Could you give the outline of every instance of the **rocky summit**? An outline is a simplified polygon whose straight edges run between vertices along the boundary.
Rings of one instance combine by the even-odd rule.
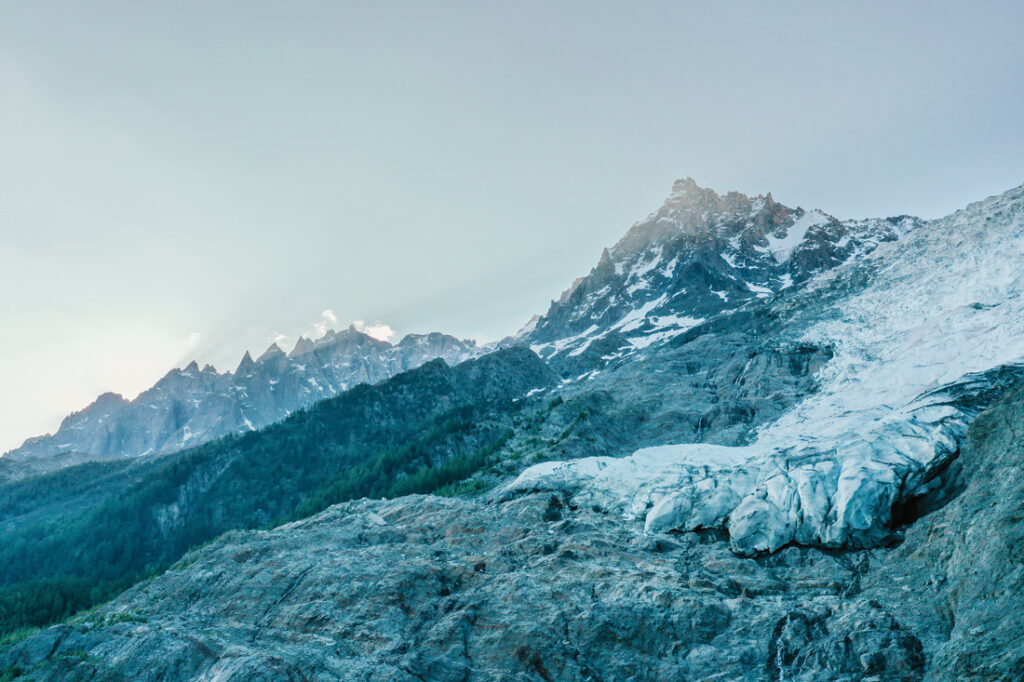
[[[348,332],[244,361],[229,382],[251,381],[252,396],[293,380],[334,392],[305,410],[283,409],[193,448],[180,439],[140,457],[82,464],[0,485],[0,676],[42,680],[1024,680],[1021,560],[1024,511],[1024,186],[975,203],[942,219],[838,220],[819,210],[785,207],[768,195],[719,194],[688,179],[677,182],[663,206],[635,226],[549,308],[515,335],[484,349],[439,336],[391,346]],[[188,409],[195,427],[218,415],[205,397]],[[356,361],[346,345],[391,363],[377,373]],[[168,383],[194,387],[204,371],[189,366]],[[92,407],[108,416],[126,407],[109,395]],[[358,364],[362,386],[342,378]]]
[[[714,316],[800,285],[813,275],[869,255],[879,244],[895,240],[923,222],[908,216],[876,220],[839,220],[820,211],[786,207],[774,201],[770,193],[752,198],[734,191],[722,196],[689,178],[676,182],[664,204],[644,220],[634,224],[619,242],[604,251],[598,263],[588,275],[577,279],[543,315],[532,321],[513,340],[530,344],[535,351],[558,367],[592,369],[651,345],[671,339]]]

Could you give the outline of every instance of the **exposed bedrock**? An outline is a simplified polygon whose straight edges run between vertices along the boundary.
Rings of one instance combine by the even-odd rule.
[[[920,680],[913,635],[894,638],[889,631],[896,618],[890,608],[844,604],[862,564],[804,548],[788,548],[768,562],[736,556],[712,535],[646,536],[636,525],[588,508],[573,509],[551,494],[537,494],[499,504],[426,497],[345,503],[309,520],[268,531],[229,534],[154,581],[134,588],[100,611],[35,635],[12,649],[5,660],[37,680],[219,680],[392,680],[397,681],[692,680],[724,673],[723,679],[778,679],[768,661],[781,661],[784,671],[816,671],[819,679],[837,679],[828,672],[899,671],[893,679]],[[798,608],[821,616],[823,625],[841,642],[848,632],[858,641],[848,653],[825,649],[812,659],[793,657],[792,650],[804,648],[798,632],[777,625]],[[861,656],[875,656],[877,643],[892,651],[862,667]]]
[[[926,658],[921,640],[878,604],[858,602],[838,609],[793,609],[777,622],[771,635],[765,672],[768,679],[796,682],[814,682],[824,679],[849,680],[873,679],[878,680],[915,680],[923,677]]]

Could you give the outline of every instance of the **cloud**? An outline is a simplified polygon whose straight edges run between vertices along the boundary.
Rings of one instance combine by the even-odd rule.
[[[394,329],[389,325],[378,320],[370,324],[366,324],[363,320],[356,320],[352,323],[355,329],[372,337],[378,340],[385,341],[389,341],[396,333]]]
[[[335,325],[338,323],[338,319],[335,313],[329,309],[323,311],[321,320],[317,322],[313,323],[314,333],[314,338],[316,338],[324,336],[332,324]]]
[[[288,341],[290,337],[286,335],[279,332],[276,332],[268,339],[272,344],[276,344],[282,348],[286,347]]]
[[[388,341],[395,336],[396,332],[391,326],[379,320],[367,324],[364,320],[356,320],[351,324],[356,330],[382,341]],[[336,328],[339,322],[337,315],[331,309],[327,309],[322,312],[322,319],[312,324],[314,331],[313,339],[323,337],[331,327]]]

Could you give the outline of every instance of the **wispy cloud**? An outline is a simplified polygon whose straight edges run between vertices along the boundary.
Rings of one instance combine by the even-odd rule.
[[[332,324],[335,325],[338,323],[338,319],[335,313],[329,309],[323,311],[321,320],[313,323],[314,333],[314,338],[318,338],[324,336]]]
[[[389,325],[378,320],[370,324],[365,323],[363,320],[356,320],[352,323],[355,329],[376,339],[384,341],[390,341],[392,337],[396,334],[395,330]]]

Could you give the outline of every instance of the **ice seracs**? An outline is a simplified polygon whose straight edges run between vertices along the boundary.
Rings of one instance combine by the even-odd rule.
[[[969,423],[984,406],[994,384],[1020,373],[1024,354],[1024,186],[909,231],[898,242],[878,245],[873,253],[817,275],[791,297],[777,303],[775,315],[789,319],[784,338],[833,348],[833,358],[820,372],[820,389],[763,429],[749,445],[731,448],[698,444],[648,448],[623,459],[595,458],[531,466],[501,492],[506,496],[529,490],[562,490],[595,504],[638,518],[650,532],[726,527],[734,550],[746,554],[773,551],[789,543],[826,546],[871,546],[889,534],[894,507],[925,491],[936,472],[955,455]]]

